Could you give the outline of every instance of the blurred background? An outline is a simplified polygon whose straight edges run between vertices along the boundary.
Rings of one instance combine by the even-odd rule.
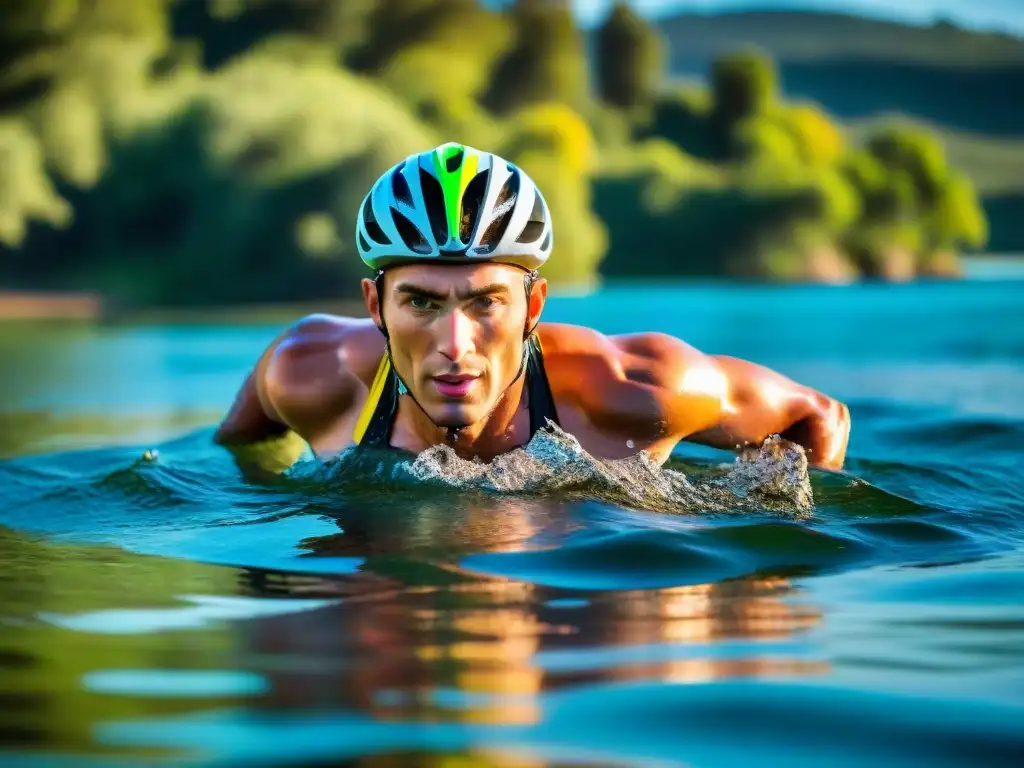
[[[964,277],[975,268],[1017,269],[1024,241],[1024,5],[1016,0],[851,0],[790,2],[550,0],[5,0],[0,9],[0,315],[101,315],[140,309],[340,301],[358,297],[358,278],[366,275],[351,235],[358,205],[377,175],[410,153],[450,140],[497,152],[524,166],[544,191],[555,218],[555,256],[543,272],[559,291],[576,291],[620,279],[685,278],[842,283]]]

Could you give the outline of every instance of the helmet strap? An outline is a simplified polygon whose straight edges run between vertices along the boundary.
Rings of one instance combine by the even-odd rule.
[[[528,271],[524,278],[524,285],[527,303],[527,324],[529,321],[530,302],[532,295],[532,289],[539,276],[536,270]],[[524,336],[524,340],[528,340],[536,330],[536,326],[525,331]]]

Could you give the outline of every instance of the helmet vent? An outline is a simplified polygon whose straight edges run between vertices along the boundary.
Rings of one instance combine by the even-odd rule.
[[[522,232],[516,240],[517,243],[526,244],[533,243],[540,237],[543,232],[544,226],[543,222],[533,221],[528,221]]]
[[[541,197],[538,193],[535,197],[533,208],[530,217],[516,241],[518,243],[526,244],[535,242],[540,237],[543,232],[545,223],[545,212]]]
[[[541,246],[541,251],[546,251],[551,247],[552,232],[553,231],[549,230],[547,235],[544,240],[543,244]]]
[[[413,206],[413,201],[412,194],[407,181],[402,173],[404,166],[404,162],[391,174],[392,194],[396,200],[411,207]]]
[[[488,226],[481,239],[481,246],[476,252],[483,253],[489,253],[493,251],[503,238],[512,217],[520,185],[520,175],[515,171],[504,184],[495,202],[495,217]]]
[[[446,217],[444,196],[442,188],[438,180],[420,166],[420,181],[427,213],[434,239],[441,247],[448,241],[448,231]]]
[[[454,154],[446,159],[446,169],[448,173],[453,173],[460,167],[464,158],[464,150],[461,149]]]
[[[432,251],[431,247],[417,227],[403,214],[399,211],[393,208],[391,209],[396,228],[403,241],[407,247],[415,253],[424,254],[428,254]]]
[[[381,245],[390,245],[391,241],[378,223],[373,213],[370,197],[367,198],[363,206],[363,222],[368,235],[372,240]]]
[[[460,221],[460,238],[463,243],[469,243],[478,222],[485,195],[489,175],[489,171],[482,171],[475,176],[467,186],[462,201],[462,215]]]
[[[360,247],[363,251],[370,251],[370,246],[361,232],[358,232],[358,239]]]

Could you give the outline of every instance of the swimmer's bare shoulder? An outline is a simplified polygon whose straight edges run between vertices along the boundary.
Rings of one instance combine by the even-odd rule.
[[[583,413],[592,426],[608,434],[627,436],[635,443],[651,444],[666,441],[674,441],[715,424],[720,416],[724,383],[715,361],[679,339],[657,332],[609,336],[587,327],[559,324],[542,324],[539,329],[548,377],[557,403],[566,403]]]
[[[727,449],[759,444],[775,433],[806,448],[810,464],[829,469],[840,469],[844,462],[850,430],[849,410],[844,404],[765,367],[732,357],[708,354],[671,335],[656,332],[611,336],[580,326],[546,324],[539,328],[549,380],[557,403],[566,403],[578,409],[592,426],[606,434],[630,439],[639,447],[661,456],[682,440]]]
[[[362,404],[384,351],[384,338],[370,320],[321,314],[314,314],[303,318],[288,328],[268,345],[243,383],[231,407],[216,432],[215,441],[227,445],[248,444],[279,436],[289,431],[295,432],[308,442],[314,441],[319,434],[332,428]]]

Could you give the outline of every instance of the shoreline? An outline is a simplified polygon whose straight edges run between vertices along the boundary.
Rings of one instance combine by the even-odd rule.
[[[256,318],[269,321],[297,319],[307,314],[324,313],[361,316],[366,314],[363,302],[356,300],[335,300],[250,304],[229,304],[207,307],[144,307],[128,309],[117,308],[100,294],[38,291],[12,291],[0,289],[0,329],[4,324],[23,323],[63,323],[109,324],[164,323],[248,322]]]
[[[366,312],[362,301],[357,299],[315,300],[293,302],[240,304],[205,307],[143,307],[127,309],[118,308],[98,293],[76,292],[7,290],[0,288],[0,327],[16,323],[61,322],[96,324],[178,323],[199,324],[210,322],[289,322],[310,314],[320,313],[364,317]],[[1024,254],[962,256],[964,275],[957,280],[967,282],[988,282],[1002,280],[1024,280]],[[857,286],[862,281],[854,281],[846,286]],[[565,295],[579,295],[570,289]],[[722,278],[724,282],[743,283]],[[552,291],[552,296],[561,295],[556,291]],[[918,281],[900,283],[906,285]]]
[[[0,321],[44,321],[57,320],[96,321],[102,318],[105,310],[105,303],[101,295],[90,293],[36,291],[14,291],[0,289]]]

